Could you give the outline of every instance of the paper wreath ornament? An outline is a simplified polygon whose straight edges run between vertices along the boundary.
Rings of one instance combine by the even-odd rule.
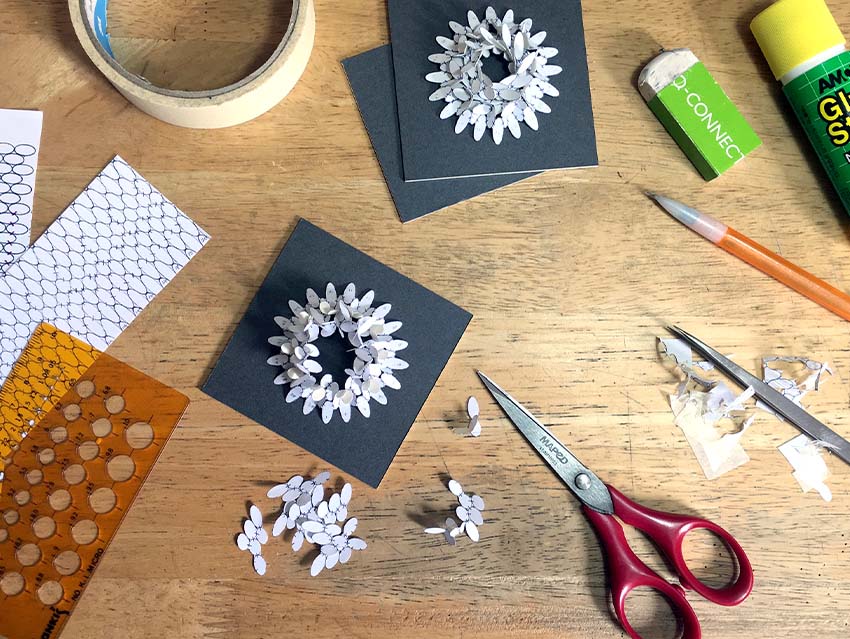
[[[472,10],[467,13],[467,26],[454,21],[449,22],[454,37],[437,36],[436,41],[444,50],[428,57],[430,61],[439,65],[440,70],[428,74],[425,79],[441,86],[429,96],[431,101],[443,100],[447,103],[440,114],[441,120],[457,115],[455,133],[459,134],[471,125],[475,142],[481,140],[486,130],[490,128],[495,143],[500,145],[506,128],[516,139],[521,137],[521,121],[535,131],[539,127],[537,113],[551,113],[551,108],[544,100],[544,96],[557,97],[560,93],[549,81],[550,77],[562,72],[562,67],[548,63],[558,52],[556,48],[542,46],[546,36],[546,31],[531,33],[532,21],[529,17],[516,25],[513,10],[508,10],[501,20],[492,7],[487,7],[483,21]],[[483,70],[483,60],[491,56],[501,56],[507,63],[510,74],[503,78],[493,81]]]
[[[393,336],[402,326],[401,321],[389,321],[390,303],[373,308],[374,294],[371,290],[358,299],[355,285],[350,282],[339,296],[333,283],[328,283],[322,298],[311,287],[306,290],[306,307],[290,299],[291,317],[278,316],[273,319],[283,330],[283,335],[270,337],[268,342],[282,351],[266,360],[270,364],[284,369],[274,380],[275,385],[290,385],[286,398],[287,404],[303,398],[303,413],[307,415],[317,408],[325,424],[329,423],[337,410],[345,423],[350,421],[353,406],[367,419],[371,414],[370,401],[387,404],[386,388],[400,390],[401,384],[395,375],[395,371],[407,369],[409,364],[398,356],[398,352],[406,348],[408,343]],[[341,384],[328,373],[317,377],[323,370],[316,358],[321,354],[317,343],[320,337],[329,337],[335,334],[342,336],[352,347],[354,357],[351,367],[345,369],[346,378]]]

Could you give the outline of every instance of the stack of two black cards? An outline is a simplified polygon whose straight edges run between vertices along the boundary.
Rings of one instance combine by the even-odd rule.
[[[511,4],[478,0],[388,0],[391,43],[342,61],[354,94],[402,223],[549,170],[597,166],[597,156],[580,0],[517,0]],[[471,125],[456,135],[454,118],[440,119],[445,102],[428,100],[437,86],[425,78],[439,67],[428,58],[441,50],[436,37],[453,37],[450,21],[466,25],[470,11],[483,21],[489,6],[501,17],[512,9],[516,23],[530,18],[534,33],[545,31],[546,45],[559,51],[553,62],[564,70],[550,79],[559,94],[546,100],[552,112],[540,116],[538,131],[525,127],[520,139],[506,134],[498,146],[487,133],[476,142]],[[494,81],[510,73],[499,69],[500,60],[493,56],[484,62]]]

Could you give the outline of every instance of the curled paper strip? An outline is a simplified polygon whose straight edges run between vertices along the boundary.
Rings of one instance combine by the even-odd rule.
[[[454,21],[449,22],[453,37],[437,36],[436,41],[444,50],[428,57],[430,61],[439,65],[439,70],[428,74],[426,80],[441,85],[430,97],[431,102],[443,100],[447,103],[440,114],[441,120],[457,115],[455,133],[459,134],[469,126],[473,126],[473,138],[479,142],[487,129],[491,129],[494,142],[500,145],[506,129],[517,139],[521,136],[520,122],[524,123],[534,130],[539,128],[537,113],[551,113],[551,108],[543,100],[545,96],[558,97],[559,91],[550,82],[550,77],[562,72],[562,68],[548,61],[559,53],[557,49],[542,45],[547,35],[545,31],[531,32],[532,21],[529,17],[516,25],[513,10],[509,9],[501,20],[492,7],[487,7],[483,21],[471,10],[467,15],[467,26]],[[483,60],[492,56],[500,56],[508,63],[509,75],[494,82],[483,70]]]
[[[367,419],[371,413],[370,401],[387,404],[385,388],[400,389],[402,384],[395,375],[397,371],[407,369],[409,364],[398,356],[398,352],[406,348],[408,343],[393,336],[402,326],[402,322],[386,320],[391,304],[373,307],[374,291],[369,291],[358,299],[354,283],[348,284],[340,296],[332,283],[328,283],[322,298],[311,287],[306,290],[307,305],[303,306],[290,299],[289,306],[294,315],[274,317],[275,321],[284,331],[283,335],[269,338],[269,343],[280,348],[281,353],[268,358],[268,364],[284,368],[273,382],[279,385],[289,384],[290,388],[286,396],[287,404],[303,398],[303,414],[308,414],[318,408],[324,423],[329,423],[337,410],[344,422],[350,422],[353,406]],[[320,351],[316,343],[320,337],[329,337],[337,333],[347,340],[354,349],[354,359],[351,368],[345,369],[346,379],[341,385],[329,374],[316,377],[323,370],[317,359]]]

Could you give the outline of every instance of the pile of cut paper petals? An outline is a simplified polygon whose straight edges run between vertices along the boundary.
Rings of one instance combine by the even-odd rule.
[[[301,550],[305,541],[319,547],[319,553],[311,565],[311,575],[316,576],[324,570],[329,570],[350,560],[354,552],[364,550],[367,546],[366,542],[354,536],[358,523],[356,518],[348,518],[348,508],[352,494],[352,485],[346,482],[339,492],[334,492],[326,500],[324,486],[331,474],[325,471],[310,479],[297,474],[286,482],[272,487],[267,494],[269,498],[282,500],[281,512],[273,526],[272,537],[280,537],[286,530],[295,530],[290,543],[294,552]],[[253,557],[255,571],[262,576],[266,571],[266,563],[262,556],[262,545],[268,542],[269,536],[262,527],[263,517],[258,507],[251,505],[250,518],[243,523],[244,531],[236,538],[239,549],[250,551]]]

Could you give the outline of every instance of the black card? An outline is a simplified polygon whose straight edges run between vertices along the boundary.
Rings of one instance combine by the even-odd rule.
[[[404,182],[392,60],[391,45],[385,45],[344,60],[343,64],[359,109],[401,221],[407,222],[484,193],[533,176],[535,173],[414,182]]]
[[[306,221],[300,221],[248,308],[203,388],[204,392],[372,486],[377,487],[471,319],[471,314]],[[324,424],[317,410],[306,416],[302,413],[303,400],[285,403],[289,386],[272,383],[282,369],[268,364],[267,359],[281,350],[267,343],[269,337],[283,334],[273,318],[279,315],[290,317],[289,299],[305,305],[307,287],[323,293],[328,282],[333,282],[339,291],[352,281],[360,292],[375,290],[375,306],[389,302],[393,307],[386,319],[404,322],[393,338],[406,340],[410,345],[398,355],[410,364],[408,369],[396,371],[401,389],[386,389],[387,405],[373,403],[368,420],[355,409],[349,423],[344,423],[337,412],[330,423]],[[333,336],[315,341],[325,358],[320,363],[342,384],[344,378],[336,371],[351,365],[350,346]]]
[[[388,0],[404,177],[406,181],[530,172],[554,169],[596,166],[598,162],[580,0],[521,0],[509,3],[486,0]],[[545,98],[553,112],[539,115],[539,130],[535,131],[522,123],[520,140],[506,133],[501,144],[496,146],[488,129],[481,141],[475,142],[471,126],[459,134],[454,133],[456,117],[440,120],[439,115],[446,103],[442,101],[431,102],[428,97],[440,86],[425,80],[426,75],[440,69],[427,58],[443,49],[436,41],[437,36],[454,37],[448,21],[467,24],[467,12],[472,9],[480,20],[491,5],[501,18],[509,8],[514,10],[516,23],[532,18],[531,33],[546,31],[545,45],[560,50],[550,62],[564,69],[549,80],[560,92],[560,96]],[[497,68],[493,81],[508,75],[508,70]]]

